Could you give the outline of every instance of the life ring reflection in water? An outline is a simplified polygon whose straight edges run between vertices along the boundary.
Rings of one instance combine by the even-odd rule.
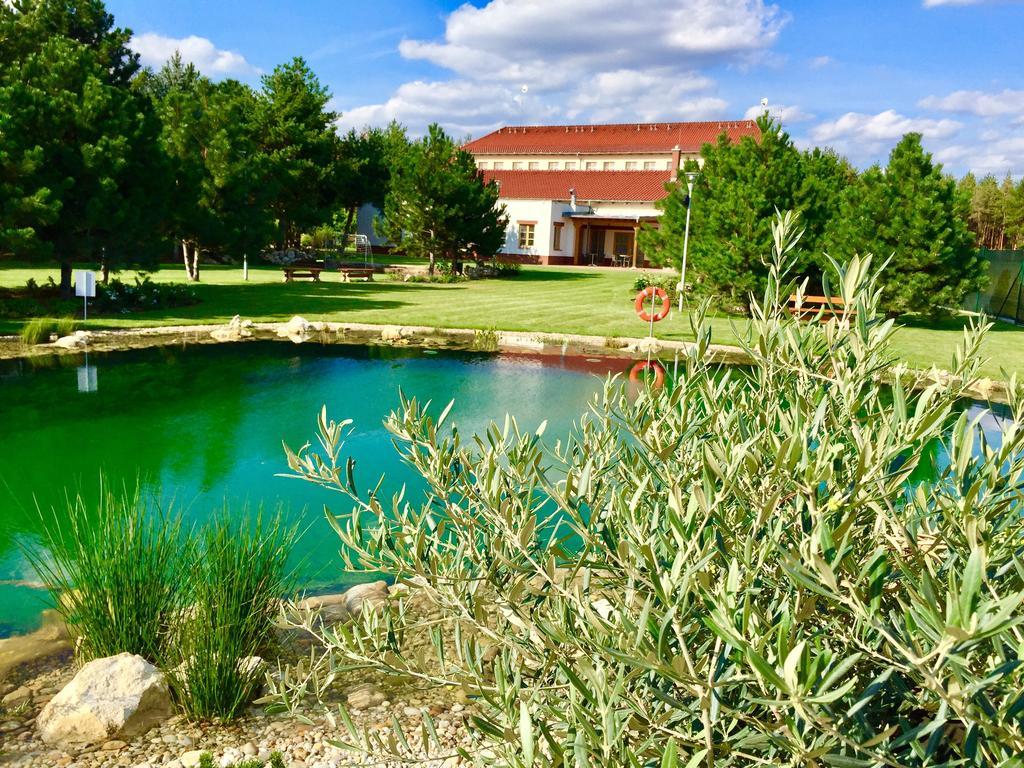
[[[631,383],[639,384],[642,378],[655,388],[660,388],[664,386],[666,377],[666,370],[662,364],[657,360],[640,360],[633,365],[629,373],[629,379]],[[647,370],[653,371],[653,381],[648,378]]]

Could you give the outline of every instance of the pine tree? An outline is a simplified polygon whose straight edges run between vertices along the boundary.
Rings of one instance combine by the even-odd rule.
[[[329,221],[341,205],[341,192],[352,169],[343,156],[341,143],[334,126],[337,115],[326,108],[331,95],[301,57],[296,58],[287,64],[281,65],[263,78],[256,115],[262,151],[269,163],[268,192],[278,227],[276,238],[279,247],[298,247],[302,233]]]
[[[183,259],[188,280],[199,281],[202,254],[212,252],[235,257],[260,250],[272,236],[274,224],[265,192],[268,186],[268,164],[258,148],[259,139],[254,118],[257,98],[249,87],[231,79],[215,85],[176,53],[160,71],[146,78],[145,89],[153,98],[162,121],[161,143],[173,163],[175,192],[171,227]]]
[[[62,291],[70,294],[72,264],[83,261],[107,268],[150,263],[158,254],[161,223],[166,200],[166,165],[155,140],[160,127],[147,99],[132,87],[131,79],[137,70],[137,57],[126,47],[130,32],[116,28],[100,2],[50,0],[22,0],[14,5],[0,4],[0,180],[6,196],[0,207],[0,249],[26,259],[60,263]]]
[[[385,202],[381,233],[408,255],[427,259],[431,275],[438,261],[448,262],[455,273],[465,260],[490,258],[497,253],[504,241],[508,221],[504,209],[498,202],[499,190],[493,182],[485,183],[472,155],[459,147],[438,125],[432,124],[424,138],[409,145],[406,151],[393,157],[390,187]]]
[[[818,150],[802,155],[780,124],[764,116],[759,119],[760,139],[745,137],[734,145],[723,134],[714,145],[705,145],[701,152],[703,164],[694,189],[688,259],[694,273],[713,291],[746,308],[752,296],[761,294],[768,274],[763,258],[771,242],[771,223],[777,210],[796,210],[803,215],[805,232],[795,253],[798,270],[820,284],[822,238],[843,191],[855,174],[848,163],[830,151]],[[681,262],[688,197],[686,184],[681,181],[671,187],[670,194],[658,204],[663,213],[656,228],[647,227],[641,232],[640,246],[654,263],[676,266]]]
[[[967,227],[966,202],[953,180],[943,176],[940,168],[922,148],[920,134],[907,134],[892,151],[885,171],[875,165],[863,173],[858,184],[851,186],[843,197],[839,215],[833,223],[828,236],[834,257],[844,261],[855,252],[868,253],[891,260],[882,274],[884,280],[883,299],[890,314],[918,312],[933,316],[942,314],[960,305],[965,295],[983,285],[985,270],[974,249],[974,239]]]

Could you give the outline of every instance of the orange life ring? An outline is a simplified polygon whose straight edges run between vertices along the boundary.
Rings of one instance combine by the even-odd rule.
[[[646,369],[651,369],[654,373],[653,387],[660,388],[665,384],[666,371],[663,365],[657,360],[640,360],[635,363],[631,369],[629,375],[629,380],[634,383],[639,383],[641,375]]]
[[[660,287],[652,286],[648,286],[638,293],[635,300],[635,310],[640,319],[645,322],[657,322],[662,320],[669,315],[671,306],[671,302],[666,291]],[[656,312],[653,316],[647,312],[644,305],[646,300],[653,297],[661,299],[662,305],[660,311]]]

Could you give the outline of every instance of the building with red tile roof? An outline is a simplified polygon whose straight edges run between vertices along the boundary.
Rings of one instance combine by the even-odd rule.
[[[485,179],[496,182],[511,222],[503,251],[507,259],[533,263],[638,266],[645,262],[637,246],[637,235],[644,224],[656,225],[660,212],[655,203],[665,197],[687,159],[700,162],[699,153],[704,144],[717,142],[722,135],[733,142],[761,136],[755,121],[725,121],[505,127],[463,145],[474,155]]]

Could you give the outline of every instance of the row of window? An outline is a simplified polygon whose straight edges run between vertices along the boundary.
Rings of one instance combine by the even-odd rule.
[[[520,222],[518,226],[518,245],[520,249],[525,249],[534,247],[535,243],[535,231],[536,227],[535,223],[529,222]],[[562,231],[564,224],[556,221],[553,225],[553,240],[552,249],[559,252],[562,248],[561,243]]]
[[[643,161],[641,165],[640,161],[626,161],[622,164],[612,161],[585,161],[582,168],[589,171],[600,170],[610,171],[623,169],[629,171],[643,170],[648,171],[657,170],[658,161]],[[547,161],[545,170],[565,170],[569,171],[577,170],[579,164],[575,161]],[[511,161],[511,170],[542,170],[540,161]],[[503,161],[494,161],[491,165],[486,161],[478,161],[478,167],[483,170],[491,169],[496,170],[504,170],[506,165]],[[664,161],[665,170],[671,170],[672,161]]]

